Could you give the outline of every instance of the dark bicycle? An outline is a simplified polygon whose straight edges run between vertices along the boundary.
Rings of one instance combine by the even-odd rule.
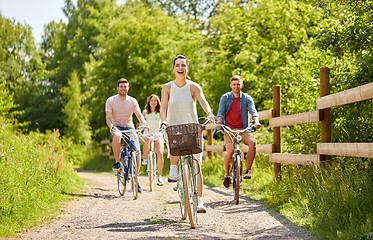
[[[115,175],[117,176],[118,191],[121,196],[124,196],[126,189],[127,181],[131,181],[131,189],[133,194],[134,200],[138,198],[138,164],[137,153],[134,147],[134,142],[137,137],[137,132],[143,131],[143,128],[139,129],[120,130],[113,126],[113,131],[121,133],[121,142],[122,144],[120,154],[120,168]]]
[[[242,158],[242,153],[240,149],[240,143],[242,139],[240,133],[247,132],[251,133],[255,131],[254,124],[250,123],[245,129],[238,130],[234,130],[227,126],[222,124],[219,124],[224,130],[232,140],[234,144],[234,153],[232,157],[233,161],[230,170],[231,179],[233,184],[234,195],[234,199],[238,205],[239,201],[239,194],[240,182],[241,184],[243,178],[242,171],[243,167]]]

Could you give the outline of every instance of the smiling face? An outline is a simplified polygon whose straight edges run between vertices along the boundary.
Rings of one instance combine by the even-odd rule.
[[[232,90],[233,93],[235,94],[239,94],[243,86],[242,80],[238,79],[236,80],[232,80],[230,84],[230,86]]]
[[[155,97],[151,97],[150,102],[149,100],[149,104],[152,110],[154,111],[155,110],[158,103],[158,101]]]
[[[173,71],[175,75],[176,78],[186,78],[188,73],[188,67],[187,60],[185,59],[177,59],[174,64]]]
[[[129,83],[128,83],[122,82],[124,83],[121,83],[117,86],[118,94],[122,96],[126,96],[128,92],[129,88]]]

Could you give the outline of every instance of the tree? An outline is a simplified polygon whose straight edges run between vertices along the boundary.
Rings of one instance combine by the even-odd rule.
[[[68,87],[63,87],[62,91],[64,99],[68,99],[64,106],[63,112],[67,115],[64,122],[67,126],[65,130],[67,136],[72,137],[74,143],[82,144],[86,144],[90,141],[91,137],[91,133],[89,123],[90,113],[87,108],[84,104],[83,106],[84,98],[81,92],[81,83],[77,71],[72,72],[68,81]]]
[[[86,65],[88,91],[91,95],[88,101],[93,118],[91,120],[95,138],[106,138],[108,133],[106,124],[104,111],[106,99],[116,93],[116,83],[119,78],[124,77],[129,81],[130,85],[129,95],[134,96],[142,108],[145,104],[147,96],[154,93],[160,95],[163,84],[173,79],[172,62],[173,57],[179,54],[185,54],[191,61],[191,78],[199,71],[200,61],[202,59],[201,34],[186,24],[173,17],[167,15],[159,7],[148,7],[144,4],[133,2],[127,2],[116,10],[113,15],[118,17],[113,18],[109,27],[100,34],[97,55],[91,57],[90,63]],[[194,79],[200,82],[201,79]]]

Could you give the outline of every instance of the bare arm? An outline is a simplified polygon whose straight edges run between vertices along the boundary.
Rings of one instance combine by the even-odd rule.
[[[195,96],[198,100],[202,108],[206,113],[207,116],[209,116],[213,115],[212,111],[209,104],[208,103],[204,95],[201,87],[197,83],[193,83],[192,85],[191,83],[191,88],[192,96]]]
[[[168,123],[167,122],[167,112],[169,99],[170,93],[170,84],[165,84],[162,89],[161,96],[161,103],[160,116],[162,124],[164,122]]]
[[[134,111],[135,114],[140,123],[140,127],[141,126],[146,124],[146,121],[144,117],[140,111],[139,107],[138,109],[137,107]]]
[[[112,112],[107,112],[106,110],[106,122],[109,128],[111,133],[113,133],[112,131],[112,127],[115,125],[113,125]]]

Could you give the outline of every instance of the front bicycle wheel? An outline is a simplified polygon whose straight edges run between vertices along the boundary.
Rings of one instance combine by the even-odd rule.
[[[131,167],[131,187],[134,199],[134,200],[138,198],[138,179],[137,162],[136,153],[137,152],[133,151],[131,153],[131,159],[130,157],[131,165],[130,163]]]
[[[196,191],[194,191],[194,186],[195,188],[193,181],[194,178],[193,167],[190,163],[193,161],[190,157],[186,157],[183,162],[183,169],[182,176],[184,191],[184,197],[185,195],[184,204],[184,210],[189,219],[192,228],[195,228],[196,220],[196,209],[194,210],[194,204],[196,208],[196,200],[195,202],[194,200],[194,196],[196,193]]]
[[[234,157],[233,166],[233,181],[234,197],[234,201],[235,199],[237,206],[239,202],[239,196],[240,178],[240,157],[241,156],[237,155]]]
[[[183,182],[183,176],[182,171],[183,173],[183,163],[182,165],[183,157],[179,158],[177,166],[178,166],[178,175],[177,188],[180,201],[180,208],[181,212],[182,220],[185,220],[187,216],[185,210],[185,194]]]
[[[124,196],[126,189],[126,177],[127,175],[123,168],[123,164],[121,162],[121,167],[119,171],[116,173],[117,179],[118,190],[120,195],[120,196]]]
[[[193,159],[189,157],[188,160],[188,186],[190,203],[191,215],[190,215],[193,219],[194,225],[198,224],[197,223],[197,207],[198,203],[197,188],[196,168],[195,163]]]
[[[155,167],[154,162],[154,152],[152,151],[150,151],[148,157],[148,173],[149,179],[150,191],[152,191],[154,187],[154,180],[155,182],[154,171]]]

